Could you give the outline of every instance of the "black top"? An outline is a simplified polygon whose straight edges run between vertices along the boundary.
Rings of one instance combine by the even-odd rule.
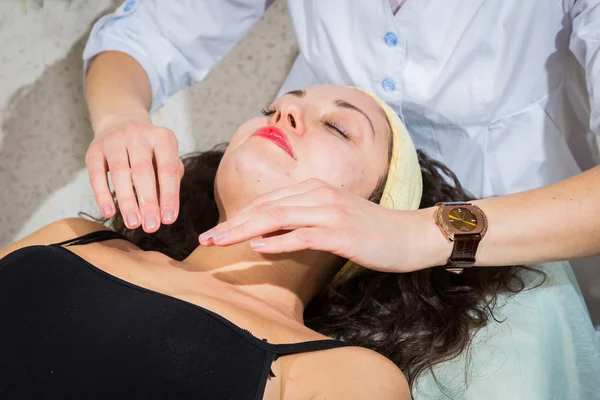
[[[79,245],[124,237],[112,231],[101,231],[50,246],[31,246],[20,249],[0,259],[0,399],[88,399],[92,398],[119,399],[262,399],[272,362],[279,356],[296,353],[342,347],[345,343],[333,340],[323,340],[292,344],[271,344],[252,335],[221,316],[202,307],[137,286],[107,273],[62,246]]]

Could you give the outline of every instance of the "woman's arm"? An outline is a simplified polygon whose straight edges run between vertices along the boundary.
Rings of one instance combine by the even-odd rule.
[[[152,90],[148,76],[140,64],[133,58],[125,53],[110,51],[101,53],[96,57],[87,74],[86,95],[90,117],[95,137],[86,154],[86,165],[98,206],[105,218],[114,216],[116,209],[107,179],[107,173],[111,171],[111,179],[120,204],[121,211],[128,227],[133,229],[143,225],[148,232],[157,231],[161,223],[173,223],[178,213],[179,200],[178,195],[182,166],[178,154],[177,140],[173,132],[165,128],[152,126],[149,110],[152,100]],[[134,194],[133,183],[139,200],[139,204]],[[158,177],[154,172],[155,160]],[[160,197],[157,193],[157,180]]]
[[[113,51],[100,53],[95,59],[87,73],[86,82],[86,96],[91,122],[96,140],[130,122],[137,122],[150,125],[152,123],[149,112],[152,101],[152,90],[147,74],[139,63],[130,56],[124,53]]]
[[[572,259],[600,254],[600,165],[576,176],[548,186],[520,193],[474,201],[487,215],[490,229],[480,244],[476,257],[478,266],[528,264]],[[423,252],[433,256],[423,261],[429,266],[445,264],[452,250],[452,245],[443,235],[434,223],[435,208],[417,211],[422,213],[423,236],[430,247],[429,252]]]
[[[124,2],[114,13],[104,16],[94,25],[83,54],[84,64],[87,71],[86,96],[95,137],[86,155],[86,164],[98,206],[105,218],[113,217],[116,209],[107,181],[109,171],[122,214],[128,228],[135,229],[141,225],[146,232],[155,232],[163,224],[173,224],[179,212],[179,184],[183,169],[178,157],[177,138],[169,129],[152,126],[149,112],[160,108],[169,96],[202,79],[244,35],[264,12],[268,4],[268,0],[223,0],[216,2],[189,0],[170,1],[149,0]]]
[[[274,254],[310,249],[330,252],[351,260],[364,267],[387,272],[406,272],[446,264],[453,247],[435,223],[436,207],[413,211],[389,210],[318,180],[309,180],[301,183],[262,195],[241,212],[201,235],[199,239],[202,245],[227,246],[283,230],[287,233],[251,241],[250,245],[258,252]],[[600,166],[569,179],[541,188],[516,194],[474,201],[487,215],[489,220],[488,232],[480,244],[476,257],[478,266],[529,264],[570,259],[600,254]],[[330,207],[325,217],[318,207],[306,207],[305,204],[317,204],[321,207]]]

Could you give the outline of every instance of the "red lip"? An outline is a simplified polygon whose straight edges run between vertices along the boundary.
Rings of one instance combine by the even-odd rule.
[[[259,136],[272,141],[273,142],[287,153],[293,158],[295,159],[291,144],[284,132],[280,129],[274,126],[266,126],[256,131],[252,136]]]

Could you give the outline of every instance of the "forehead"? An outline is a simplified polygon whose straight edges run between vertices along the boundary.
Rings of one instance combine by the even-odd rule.
[[[336,100],[343,100],[351,103],[367,112],[374,114],[379,113],[381,117],[385,118],[385,115],[376,101],[367,94],[361,91],[351,87],[332,85],[316,85],[308,87],[304,90],[306,94],[306,98],[315,101],[324,101],[333,102]]]

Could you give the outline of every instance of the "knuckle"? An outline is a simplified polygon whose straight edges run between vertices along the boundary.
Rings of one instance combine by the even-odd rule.
[[[177,141],[175,136],[173,132],[170,129],[162,127],[160,127],[156,129],[156,135],[166,142],[169,145],[177,145]]]
[[[248,229],[248,225],[247,222],[244,222],[233,229],[237,235],[243,236],[247,233]]]
[[[140,198],[139,205],[140,209],[144,210],[145,211],[150,209],[154,209],[158,208],[158,202],[156,197],[154,196],[145,196]]]
[[[158,168],[160,175],[165,177],[166,178],[180,178],[181,172],[180,174],[181,168],[177,163],[170,163],[166,162],[159,165]]]
[[[109,168],[111,172],[116,173],[129,173],[130,167],[128,161],[124,160],[117,160],[110,163],[109,164]]]
[[[88,169],[89,170],[93,169],[97,169],[98,160],[99,161],[100,161],[97,153],[90,153],[89,150],[87,154],[86,152],[85,160],[85,164]]]
[[[177,194],[176,193],[172,193],[164,192],[161,191],[160,198],[161,196],[160,203],[164,207],[171,205],[169,206],[178,206],[179,204],[179,199]]]
[[[310,246],[312,243],[312,239],[313,239],[312,235],[310,231],[306,229],[300,229],[295,231],[298,239],[302,244],[306,246]]]
[[[251,202],[252,205],[257,205],[262,203],[266,203],[266,196],[265,194],[261,194],[261,195],[255,197]]]
[[[264,201],[266,202],[259,203],[255,208],[255,213],[257,214],[261,214],[269,212],[269,211],[273,206],[272,202],[268,201]]]
[[[106,174],[104,168],[96,166],[89,166],[87,167],[89,176],[91,180],[103,179],[104,181]]]
[[[287,215],[287,210],[283,207],[274,207],[270,209],[269,208],[268,214],[273,218],[278,221],[284,220]]]
[[[153,175],[154,173],[153,163],[148,160],[141,160],[143,161],[138,161],[131,165],[131,171],[133,175],[140,176]]]
[[[100,152],[101,154],[101,149],[102,147],[100,142],[96,141],[95,141],[90,144],[86,153],[86,161],[88,157],[97,157]]]
[[[99,207],[104,204],[109,204],[113,202],[113,198],[109,196],[106,196],[102,194],[97,194],[96,197],[97,203]]]
[[[308,183],[313,186],[321,186],[325,183],[322,180],[318,178],[313,177],[307,180]]]
[[[101,203],[109,203],[113,201],[114,199],[112,196],[112,194],[105,185],[92,183],[92,189],[97,200]]]
[[[331,214],[335,222],[340,223],[347,221],[350,216],[348,210],[344,207],[336,207]]]
[[[114,136],[106,136],[102,141],[97,144],[99,153],[102,153],[108,155],[118,153],[120,150],[125,148],[125,142],[119,138]]]
[[[131,195],[120,195],[122,196],[117,195],[117,200],[122,209],[136,209],[137,207],[137,201],[135,197]]]

